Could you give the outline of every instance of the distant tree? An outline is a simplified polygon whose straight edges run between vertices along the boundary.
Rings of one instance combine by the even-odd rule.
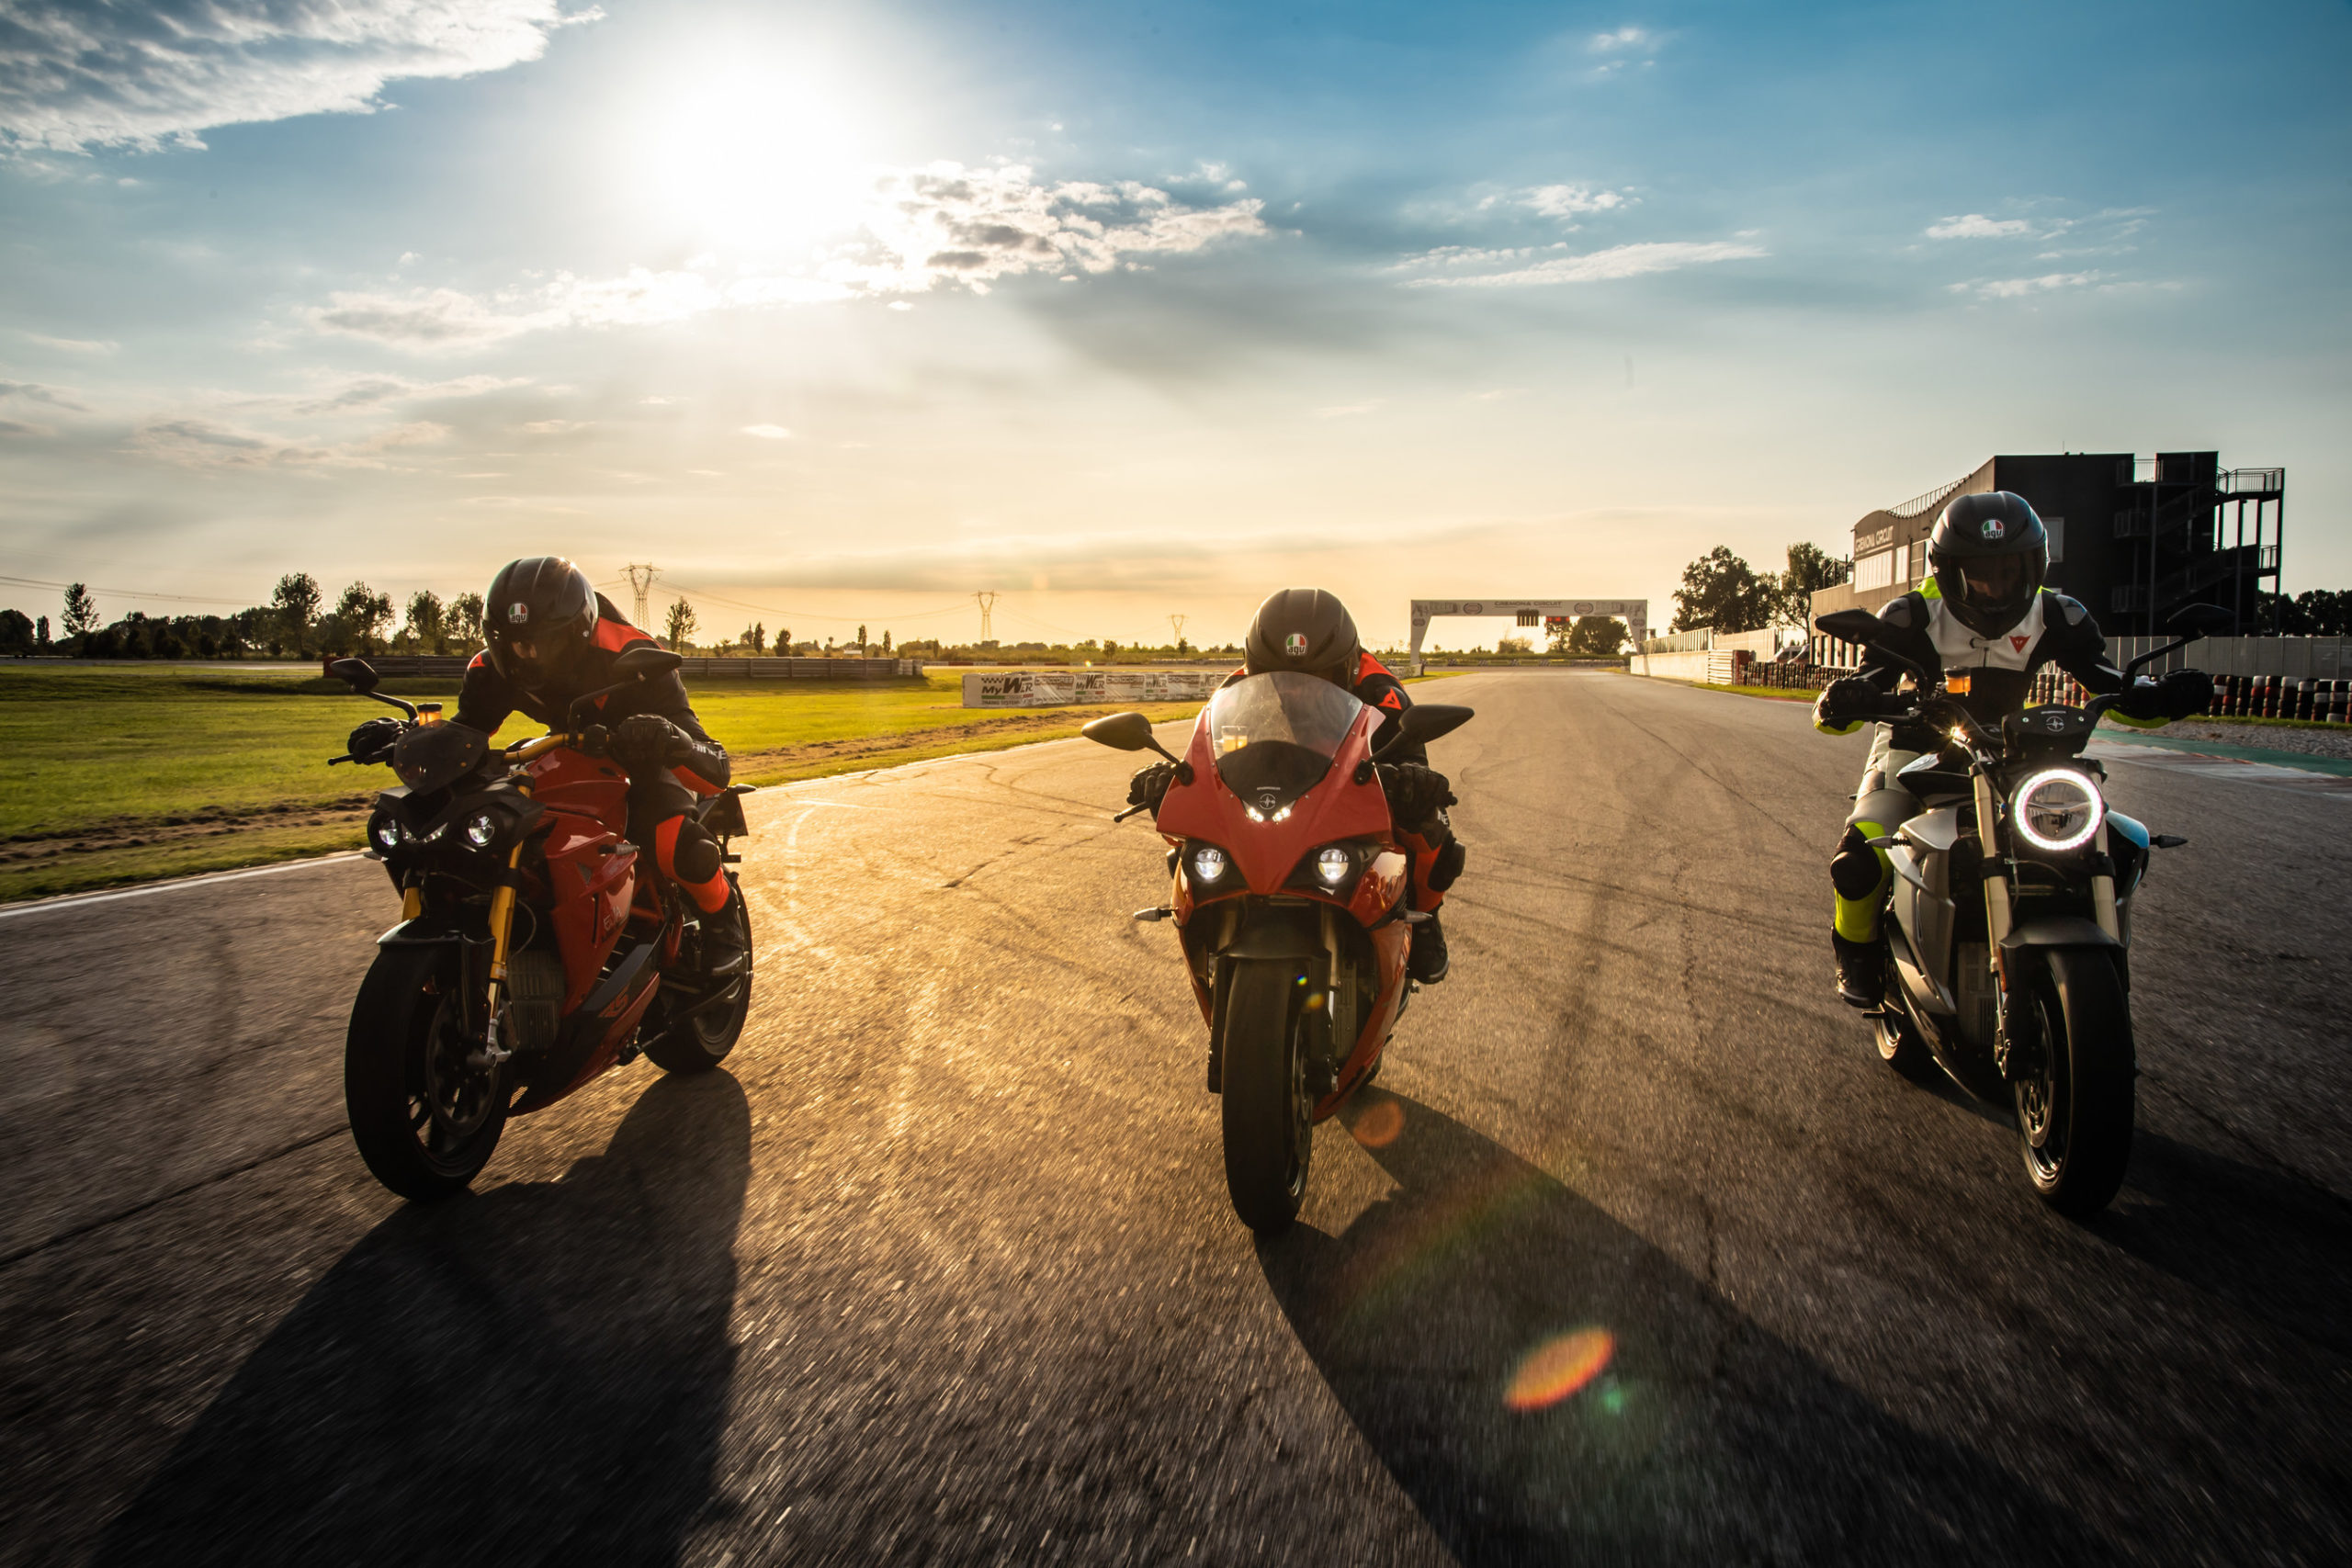
[[[1119,645],[1110,639],[1104,639],[1102,644],[1102,659],[1104,663],[1114,662],[1120,650]]]
[[[2290,599],[2282,594],[2266,594],[2257,608],[2256,623],[2263,634],[2279,636],[2352,636],[2352,592],[2309,590]]]
[[[406,631],[423,651],[436,654],[444,652],[447,637],[445,606],[437,595],[428,590],[421,590],[410,596],[406,609]]]
[[[777,655],[787,656],[792,652],[793,646],[791,630],[787,627],[780,628],[775,637],[774,646]]]
[[[868,637],[866,626],[861,623],[857,629],[856,644],[862,655],[866,651]]]
[[[1499,655],[1510,656],[1531,654],[1533,649],[1532,640],[1521,637],[1498,637],[1495,651]]]
[[[742,639],[755,657],[764,653],[766,645],[763,623],[755,622],[743,635]]]
[[[308,574],[297,572],[283,575],[273,589],[271,606],[278,619],[281,637],[297,656],[302,653],[322,603],[321,592],[315,580]]]
[[[1787,567],[1778,581],[1777,624],[1811,627],[1811,597],[1814,592],[1850,581],[1852,568],[1850,558],[1832,556],[1810,542],[1798,542],[1787,547]]]
[[[1624,622],[1612,616],[1584,616],[1576,622],[1568,641],[1568,651],[1575,656],[1604,659],[1616,657],[1629,639],[1630,632]]]
[[[37,646],[43,650],[52,647],[50,618],[44,615],[37,618]]]
[[[445,608],[446,635],[464,651],[469,652],[480,648],[483,640],[483,600],[480,593],[469,592],[451,600]]]
[[[891,633],[886,628],[882,637],[882,652],[886,658],[890,656],[892,652],[892,639]]]
[[[667,646],[673,651],[684,652],[691,645],[691,638],[696,624],[695,613],[689,602],[682,597],[673,601],[666,614]]]
[[[361,653],[371,651],[392,622],[393,607],[390,596],[371,590],[364,581],[354,581],[343,591],[334,613],[344,639]]]
[[[34,624],[31,618],[13,608],[0,609],[0,654],[28,655],[36,649]]]
[[[1756,630],[1770,625],[1778,594],[1777,583],[1759,579],[1748,563],[1720,545],[1706,556],[1686,567],[1681,586],[1673,595],[1677,607],[1671,629],[1683,630],[1711,627],[1722,632]]]
[[[69,583],[64,591],[62,607],[62,626],[65,636],[69,637],[80,637],[96,629],[99,624],[98,614],[93,598],[85,585],[79,582]]]

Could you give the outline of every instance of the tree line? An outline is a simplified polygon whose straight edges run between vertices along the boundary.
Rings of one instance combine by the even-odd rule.
[[[0,610],[0,654],[50,653],[92,659],[231,659],[258,655],[299,657],[395,651],[431,653],[470,650],[481,645],[482,598],[472,592],[447,601],[428,590],[411,594],[397,625],[392,598],[361,581],[351,582],[331,604],[311,575],[294,571],[280,577],[268,602],[223,615],[151,615],[137,609],[104,625],[89,588],[79,582],[65,587],[56,631],[46,615],[34,619],[15,609]]]

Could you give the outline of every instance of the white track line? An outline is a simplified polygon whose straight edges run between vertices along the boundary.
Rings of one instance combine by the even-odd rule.
[[[156,895],[203,886],[290,872],[363,857],[365,852],[348,852],[331,855],[293,860],[263,866],[164,881],[113,891],[68,896],[0,908],[0,919],[66,909],[89,905]]]

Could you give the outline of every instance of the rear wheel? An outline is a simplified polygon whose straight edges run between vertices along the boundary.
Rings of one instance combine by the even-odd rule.
[[[454,947],[439,945],[381,949],[356,999],[346,1042],[345,1100],[352,1134],[366,1165],[384,1186],[404,1198],[427,1202],[460,1192],[487,1163],[503,1132],[510,1090],[502,1066],[475,1066],[467,1060],[481,1047],[466,1029],[461,963]]]
[[[2113,957],[2102,950],[2052,949],[2026,1002],[2040,1032],[2039,1051],[2014,1089],[2022,1156],[2028,1176],[2041,1197],[2069,1217],[2085,1218],[2105,1207],[2120,1187],[2130,1157],[2135,1111],[2135,1059],[2128,1000]]]
[[[731,980],[716,984],[696,998],[665,991],[662,1003],[668,1021],[652,1021],[645,1054],[667,1073],[689,1075],[712,1071],[730,1054],[747,1020],[752,997],[752,937],[745,901],[730,873],[730,898],[719,913],[703,916],[706,943],[712,922],[732,922],[733,948],[742,955],[742,968]]]
[[[1299,964],[1287,960],[1243,960],[1233,964],[1224,1011],[1222,1114],[1225,1165],[1230,1198],[1240,1220],[1261,1235],[1281,1232],[1295,1220],[1305,1194],[1312,1147],[1312,1095],[1308,1087],[1299,1001],[1303,994]]]

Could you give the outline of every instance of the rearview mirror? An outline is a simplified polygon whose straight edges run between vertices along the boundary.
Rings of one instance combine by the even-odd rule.
[[[636,644],[625,649],[616,657],[612,667],[615,674],[625,681],[648,679],[674,671],[683,663],[682,656],[649,644]]]
[[[2201,637],[2220,634],[2235,625],[2236,618],[2233,612],[2223,607],[2208,604],[2191,604],[2177,610],[2166,620],[2167,630],[2176,637]]]
[[[346,682],[355,692],[364,694],[372,693],[380,682],[379,675],[365,660],[356,658],[344,658],[333,661],[328,667],[329,674]]]
[[[1080,732],[1086,739],[1114,749],[1128,751],[1154,749],[1154,739],[1150,720],[1139,712],[1129,712],[1102,716],[1087,723]]]
[[[1848,609],[1822,616],[1815,623],[1817,630],[1838,639],[1867,646],[1873,644],[1883,636],[1884,623],[1873,613],[1860,609]]]
[[[1475,716],[1475,710],[1463,705],[1416,705],[1404,711],[1390,732],[1374,749],[1375,757],[1406,744],[1425,744],[1453,731]]]

